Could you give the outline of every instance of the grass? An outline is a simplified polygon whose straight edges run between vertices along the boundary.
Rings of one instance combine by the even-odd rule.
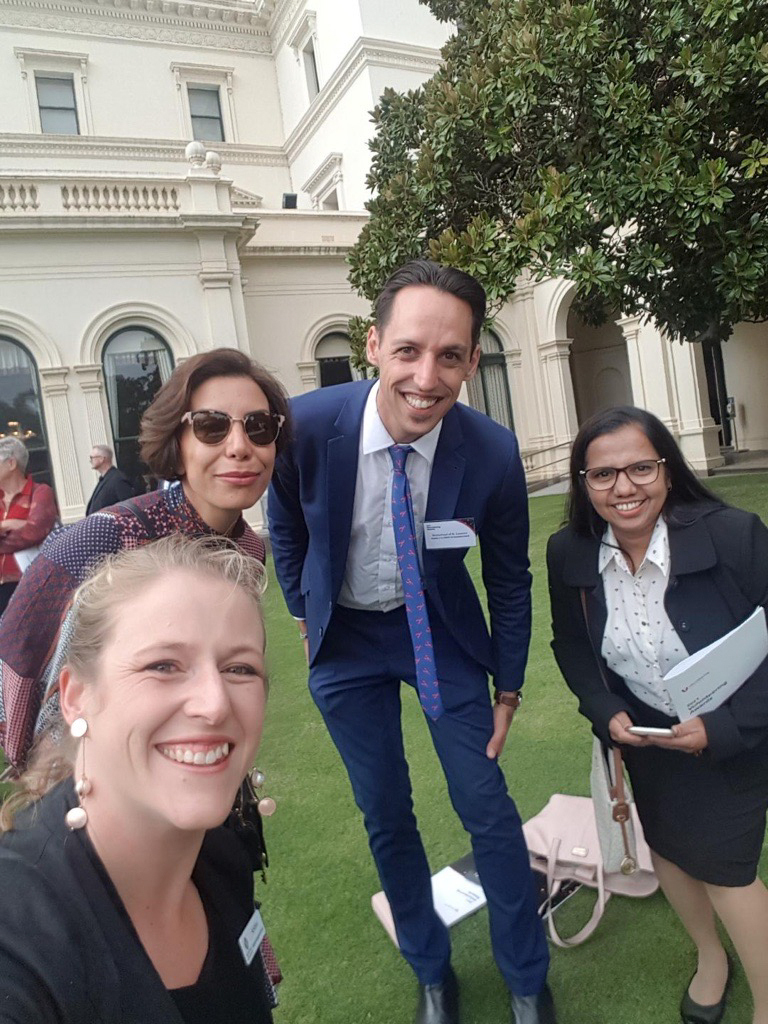
[[[272,687],[266,729],[258,762],[267,775],[265,791],[276,798],[279,809],[266,828],[272,865],[266,890],[259,884],[265,918],[285,974],[277,1020],[286,1024],[406,1024],[413,1018],[415,980],[370,910],[370,897],[379,887],[359,813],[353,803],[347,777],[306,686],[307,673],[295,624],[285,610],[278,587],[273,583],[265,599]],[[550,980],[558,1002],[560,1024],[666,1024],[679,1019],[677,1007],[694,962],[692,946],[660,893],[646,900],[612,899],[597,933],[579,949],[553,951]],[[590,745],[588,724],[579,715],[552,658],[544,554],[546,541],[562,519],[563,499],[558,495],[531,498],[531,558],[534,581],[534,626],[526,682],[526,703],[512,730],[502,761],[508,784],[524,819],[537,812],[553,792],[587,794]],[[417,814],[430,863],[436,870],[468,851],[470,843],[449,803],[442,774],[413,692],[404,692],[403,722]],[[453,929],[454,963],[462,985],[463,1024],[487,1024],[509,1020],[505,987],[491,956],[485,910]],[[711,485],[731,504],[758,512],[768,522],[768,474],[715,478]],[[749,1020],[749,996],[742,972],[738,972],[725,1023],[735,1024]],[[588,916],[592,897],[579,893],[559,915],[565,935]],[[469,566],[479,585],[479,560],[473,551]],[[764,856],[761,874],[768,881],[768,856]]]

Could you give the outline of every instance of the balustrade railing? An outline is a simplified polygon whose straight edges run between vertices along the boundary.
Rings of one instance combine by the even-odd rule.
[[[38,193],[36,185],[22,181],[0,182],[0,212],[20,213],[30,211],[36,211],[39,205],[38,200]]]

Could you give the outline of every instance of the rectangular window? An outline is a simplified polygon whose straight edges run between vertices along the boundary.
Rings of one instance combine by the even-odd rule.
[[[313,42],[310,39],[303,51],[304,66],[309,97],[310,102],[316,97],[320,90],[317,66]]]
[[[218,86],[189,86],[188,88],[188,95],[193,136],[195,140],[210,142],[225,141]]]
[[[42,133],[78,135],[79,131],[73,76],[56,76],[36,74],[35,77],[41,126]]]

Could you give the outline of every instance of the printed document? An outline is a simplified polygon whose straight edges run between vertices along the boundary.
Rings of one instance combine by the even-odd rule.
[[[758,607],[744,622],[718,640],[686,658],[665,675],[664,682],[680,721],[685,721],[717,708],[732,696],[755,671],[768,655],[768,630],[764,608]]]

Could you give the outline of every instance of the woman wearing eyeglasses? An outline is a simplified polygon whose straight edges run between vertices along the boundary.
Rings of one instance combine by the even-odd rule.
[[[768,1024],[768,892],[757,876],[768,807],[768,659],[722,707],[682,723],[676,717],[662,677],[679,662],[727,633],[768,601],[768,530],[757,516],[729,507],[704,487],[689,468],[668,429],[654,416],[638,408],[622,407],[601,412],[582,425],[572,447],[567,525],[550,539],[547,553],[556,661],[597,736],[607,744],[621,746],[632,783],[636,804],[662,888],[696,947],[699,961],[679,1008],[685,1024],[715,1024],[723,1017],[733,967],[717,934],[716,919],[722,920],[742,963],[754,998],[753,1024]],[[637,736],[628,730],[632,725],[672,729],[672,736]]]
[[[67,618],[73,593],[99,558],[126,548],[132,548],[176,532],[194,536],[217,534],[232,538],[245,553],[265,562],[265,546],[243,519],[242,512],[259,501],[270,481],[276,455],[288,441],[288,401],[282,386],[264,369],[238,350],[218,349],[188,359],[173,372],[143,416],[141,427],[141,455],[153,474],[172,481],[168,488],[126,501],[95,513],[51,539],[26,574],[0,625],[0,670],[2,674],[4,722],[0,722],[0,738],[8,760],[18,769],[24,766],[32,741],[57,709],[56,683],[68,642]]]

